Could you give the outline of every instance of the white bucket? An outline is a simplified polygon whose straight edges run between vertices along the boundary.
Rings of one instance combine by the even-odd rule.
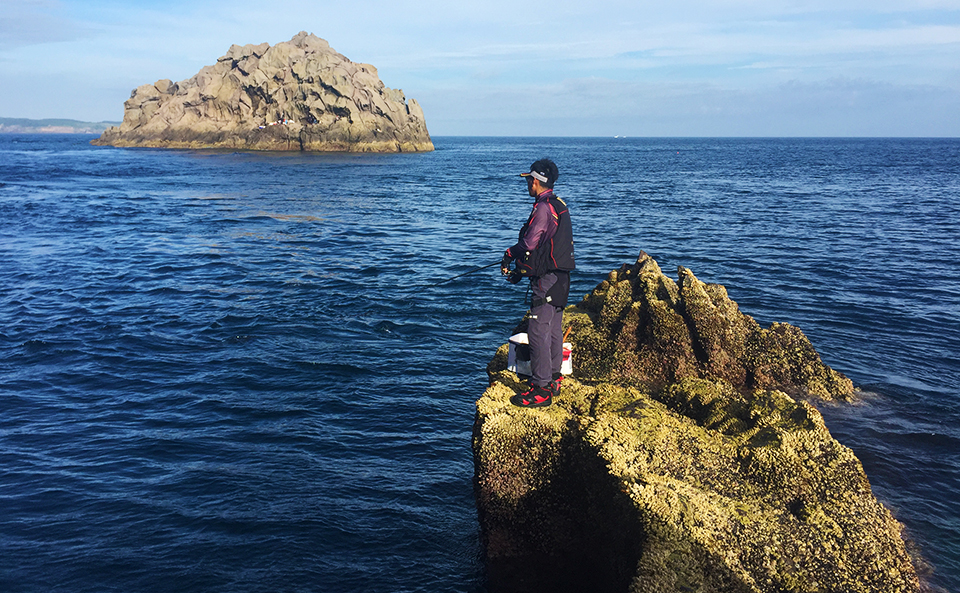
[[[507,369],[520,375],[532,376],[529,351],[528,338],[527,333],[519,333],[510,337],[508,341],[508,365]]]
[[[508,365],[507,369],[520,375],[532,376],[529,348],[527,333],[519,333],[510,337],[508,341]],[[563,357],[561,367],[561,373],[565,375],[572,375],[572,344],[568,342],[563,342]]]
[[[561,367],[561,374],[566,375],[572,375],[572,344],[568,342],[563,342],[563,357]]]

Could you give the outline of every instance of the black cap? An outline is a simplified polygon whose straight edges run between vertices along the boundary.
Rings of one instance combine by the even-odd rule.
[[[544,184],[547,188],[552,188],[559,175],[557,165],[550,159],[544,158],[534,162],[530,167],[529,173],[521,173],[520,175],[526,177],[532,177]]]

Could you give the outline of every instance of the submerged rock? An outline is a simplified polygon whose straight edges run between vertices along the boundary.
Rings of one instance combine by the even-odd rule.
[[[131,147],[202,148],[297,151],[412,152],[433,150],[422,109],[414,99],[406,100],[402,91],[385,87],[373,65],[354,63],[332,49],[326,41],[303,31],[286,43],[234,46],[212,66],[206,66],[192,78],[176,83],[166,79],[137,87],[126,102],[122,125],[107,129],[93,144]]]
[[[833,439],[814,406],[787,393],[846,399],[852,395],[850,380],[825,366],[799,330],[782,323],[765,330],[740,312],[721,287],[701,284],[689,271],[681,269],[679,286],[663,276],[653,260],[642,253],[636,265],[623,267],[565,315],[574,345],[575,379],[567,378],[553,407],[529,410],[512,407],[508,398],[525,386],[506,366],[507,346],[501,347],[487,368],[492,384],[477,403],[474,443],[477,503],[493,591],[771,592],[891,593],[919,591],[918,579],[896,520],[874,496],[857,456]]]

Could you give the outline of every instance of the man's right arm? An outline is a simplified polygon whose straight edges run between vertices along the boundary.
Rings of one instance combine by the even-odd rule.
[[[525,252],[531,252],[536,249],[545,238],[548,239],[552,234],[553,227],[557,227],[557,222],[554,217],[549,203],[544,202],[535,205],[526,233],[521,237],[517,244],[511,247],[508,251],[512,257],[517,258],[521,257]]]

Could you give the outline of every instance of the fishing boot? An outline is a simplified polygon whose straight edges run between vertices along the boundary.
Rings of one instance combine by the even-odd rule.
[[[560,393],[561,389],[561,383],[563,380],[563,375],[560,373],[554,373],[553,378],[551,382],[548,386],[550,390],[553,397],[558,397]]]
[[[516,406],[526,408],[533,408],[550,406],[552,402],[552,391],[550,387],[532,386],[528,390],[519,394],[515,395],[510,398],[510,402]]]

